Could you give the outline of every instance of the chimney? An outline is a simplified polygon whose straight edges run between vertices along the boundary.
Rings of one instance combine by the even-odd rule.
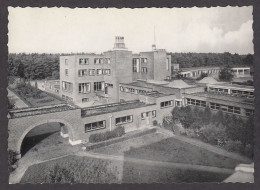
[[[114,48],[112,49],[117,50],[125,50],[128,48],[125,47],[124,38],[125,37],[120,36],[116,36],[115,39]]]

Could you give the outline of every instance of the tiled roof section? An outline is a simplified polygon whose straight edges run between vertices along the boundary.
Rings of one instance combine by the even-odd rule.
[[[81,109],[81,116],[84,117],[92,116],[97,115],[108,113],[117,112],[125,110],[134,109],[142,107],[150,106],[156,104],[147,104],[138,100],[133,100],[135,101],[129,101],[117,103],[101,105],[99,106],[95,106]]]
[[[197,82],[200,83],[212,84],[216,84],[219,82],[217,80],[212,77],[205,77],[199,81]]]
[[[175,88],[181,88],[179,89],[184,88],[188,88],[193,86],[187,84],[187,83],[182,80],[175,80],[166,85],[164,86]]]

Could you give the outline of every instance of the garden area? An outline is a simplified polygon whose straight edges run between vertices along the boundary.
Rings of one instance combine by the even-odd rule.
[[[175,107],[172,112],[172,115],[164,118],[163,122],[160,126],[171,131],[175,134],[185,135],[185,136],[198,139],[202,141],[231,152],[235,152],[240,154],[246,156],[251,159],[253,158],[253,116],[246,118],[242,118],[238,116],[226,114],[221,111],[214,113],[208,107],[203,110],[198,109],[197,107],[193,108],[188,106],[186,107]]]
[[[48,105],[52,105],[59,104],[63,102],[62,100],[38,89],[37,86],[37,81],[35,85],[35,86],[30,85],[29,82],[25,82],[22,80],[18,83],[17,83],[16,87],[10,88],[9,89],[13,92],[30,107],[35,107]]]

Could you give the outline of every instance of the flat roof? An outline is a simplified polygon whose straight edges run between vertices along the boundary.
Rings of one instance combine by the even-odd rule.
[[[16,118],[31,116],[45,114],[56,112],[58,112],[70,110],[75,109],[75,108],[69,105],[65,104],[58,104],[60,105],[46,106],[34,108],[23,108],[14,110],[10,110],[9,112],[11,119]]]
[[[254,90],[254,86],[243,85],[235,84],[225,83],[221,83],[223,84],[211,84],[208,86],[217,86],[230,87],[237,88],[250,89]]]
[[[147,104],[138,100],[133,100],[135,101],[129,101],[117,103],[100,105],[101,106],[94,106],[86,108],[82,108],[82,117],[85,117],[97,115],[108,113],[117,112],[131,109],[135,109],[148,106],[154,105],[156,104]]]
[[[251,99],[243,97],[239,97],[228,95],[220,94],[216,94],[208,92],[196,92],[198,93],[185,94],[188,96],[194,96],[207,98],[221,100],[232,102],[242,103],[247,104],[254,104],[254,99]]]
[[[216,67],[218,66],[214,67],[194,67],[184,68],[180,68],[180,71],[188,71],[199,70],[202,69],[200,70],[207,69],[220,69],[220,67]]]
[[[161,93],[157,91],[152,91],[150,92],[145,93],[147,94],[143,94],[146,96],[158,98],[159,97],[163,97],[173,95],[175,94],[169,94]]]

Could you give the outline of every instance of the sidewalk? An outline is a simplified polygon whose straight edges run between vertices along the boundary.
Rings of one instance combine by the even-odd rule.
[[[15,102],[15,107],[18,108],[24,108],[29,107],[26,103],[17,96],[14,92],[7,88],[8,92],[8,97]]]

